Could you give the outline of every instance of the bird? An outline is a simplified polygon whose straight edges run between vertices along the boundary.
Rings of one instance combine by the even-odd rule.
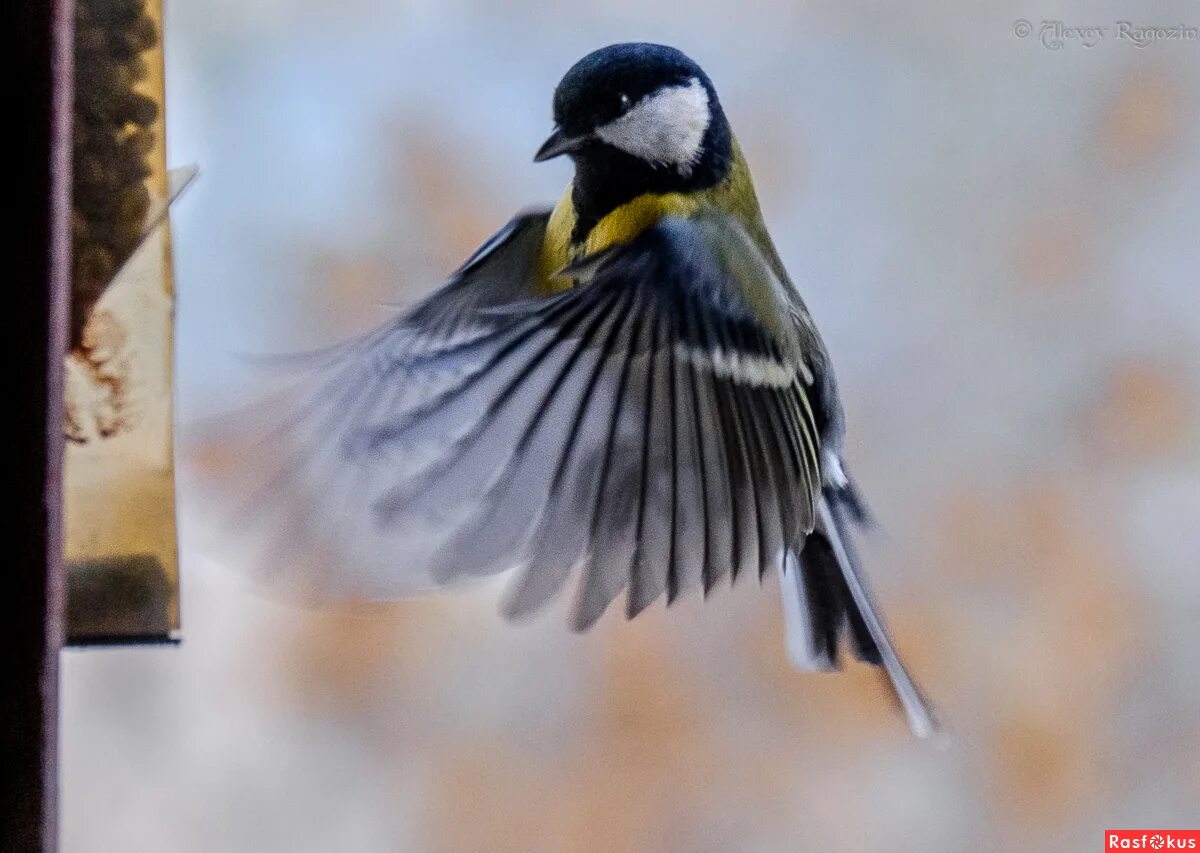
[[[295,358],[300,380],[274,404],[260,407],[264,427],[233,467],[252,487],[237,525],[267,530],[266,573],[315,594],[387,599],[503,573],[510,577],[500,608],[509,619],[530,618],[570,587],[569,624],[576,632],[588,630],[623,592],[630,620],[662,598],[669,605],[693,590],[703,594],[743,577],[779,577],[788,656],[799,670],[838,670],[843,650],[883,670],[914,734],[924,738],[940,731],[935,711],[900,659],[861,568],[853,537],[871,519],[843,457],[846,424],[828,351],[767,230],[747,163],[709,76],[678,48],[648,43],[620,43],[593,51],[571,67],[553,92],[554,129],[533,160],[571,159],[575,173],[556,206],[522,211],[481,246],[442,286],[358,339]]]

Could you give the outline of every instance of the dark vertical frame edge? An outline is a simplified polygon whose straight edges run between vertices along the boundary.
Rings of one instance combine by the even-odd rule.
[[[10,253],[12,277],[8,291],[10,332],[5,338],[14,350],[6,361],[16,382],[9,418],[8,464],[14,510],[6,513],[5,532],[11,559],[0,604],[0,622],[6,626],[0,660],[8,675],[0,702],[0,851],[50,853],[57,849],[57,782],[59,655],[63,639],[63,594],[61,512],[63,373],[70,267],[70,227],[73,0],[19,0],[5,9],[13,18],[6,30],[19,65],[13,120],[15,190],[11,202],[18,221]]]

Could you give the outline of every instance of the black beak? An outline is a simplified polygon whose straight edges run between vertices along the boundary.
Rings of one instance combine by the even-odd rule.
[[[588,141],[588,137],[567,137],[561,129],[556,127],[552,134],[539,149],[534,157],[534,162],[542,162],[559,156],[577,151]]]

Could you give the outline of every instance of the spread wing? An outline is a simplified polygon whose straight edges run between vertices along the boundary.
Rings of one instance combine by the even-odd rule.
[[[664,220],[629,243],[588,259],[569,271],[579,286],[550,297],[531,296],[546,216],[520,217],[481,249],[450,282],[405,315],[355,343],[318,357],[316,390],[245,461],[262,485],[243,519],[246,527],[268,519],[278,532],[271,558],[289,575],[303,561],[308,587],[337,594],[384,597],[516,569],[505,604],[506,614],[519,617],[539,609],[577,575],[571,626],[587,629],[623,590],[630,618],[665,594],[668,603],[690,588],[708,589],[725,579],[781,568],[787,552],[798,555],[814,521],[820,486],[818,431],[809,399],[812,377],[785,321],[784,290],[740,225],[719,215]]]

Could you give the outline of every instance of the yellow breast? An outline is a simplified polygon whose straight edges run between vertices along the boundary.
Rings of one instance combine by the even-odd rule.
[[[699,196],[674,193],[641,195],[611,211],[594,226],[582,243],[572,244],[571,237],[575,223],[575,213],[571,198],[571,186],[567,190],[552,213],[548,224],[539,267],[541,285],[539,289],[544,293],[558,292],[571,287],[571,281],[555,275],[558,271],[579,258],[631,240],[666,216],[688,216],[698,211],[704,202]]]
[[[733,145],[733,161],[728,175],[717,184],[707,189],[691,193],[643,194],[618,207],[603,217],[579,243],[572,243],[571,238],[576,222],[576,215],[572,201],[572,188],[570,184],[550,216],[540,258],[538,291],[543,295],[570,289],[572,280],[556,275],[560,270],[582,257],[631,240],[666,216],[691,216],[703,209],[717,210],[737,218],[782,278],[787,278],[764,224],[748,168],[736,139]]]
[[[689,196],[677,193],[642,195],[617,208],[600,220],[587,236],[583,249],[583,254],[592,254],[613,245],[631,240],[666,216],[690,216],[699,209],[700,203],[696,195]]]

